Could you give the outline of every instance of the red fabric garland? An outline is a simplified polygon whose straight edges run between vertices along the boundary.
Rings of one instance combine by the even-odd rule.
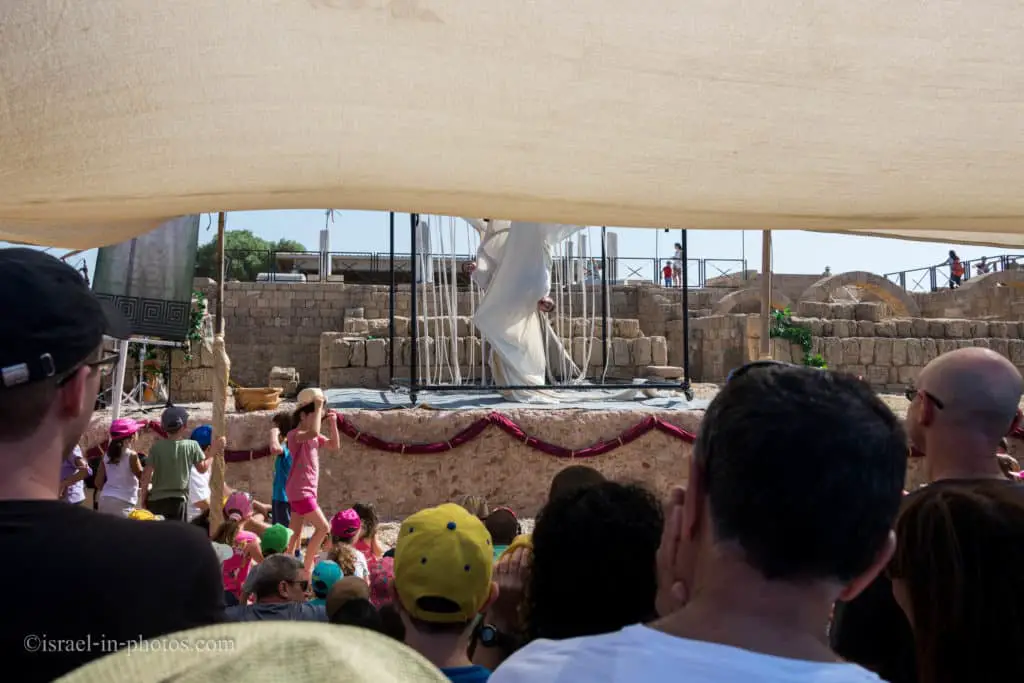
[[[697,436],[682,428],[662,420],[652,415],[647,416],[615,438],[595,443],[585,448],[573,450],[529,436],[522,428],[506,416],[498,412],[493,412],[475,421],[445,442],[409,444],[387,441],[371,434],[361,432],[340,414],[334,412],[340,433],[367,447],[386,452],[413,455],[437,454],[456,449],[476,439],[490,426],[500,429],[511,437],[544,454],[565,459],[590,458],[605,454],[634,441],[651,431],[656,430],[687,443],[693,443]],[[225,450],[225,462],[244,462],[270,456],[269,448],[257,450]],[[102,456],[109,441],[88,450],[87,457],[91,459]],[[158,422],[150,421],[146,427],[165,438],[166,433]],[[1011,438],[1024,439],[1024,428],[1018,427],[1010,434]]]

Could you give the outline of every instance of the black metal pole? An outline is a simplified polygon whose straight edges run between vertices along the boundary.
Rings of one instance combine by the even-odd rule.
[[[412,404],[416,405],[419,380],[418,371],[418,313],[417,296],[418,292],[417,271],[418,249],[417,251],[418,214],[410,214],[410,237],[411,241],[410,258],[411,288],[410,321],[410,399]]]
[[[602,378],[603,383],[609,363],[609,339],[608,335],[609,317],[609,310],[606,243],[606,239],[607,231],[606,226],[602,226],[601,233],[601,272],[602,294],[602,345],[603,349]]]
[[[689,326],[690,320],[688,304],[688,255],[687,230],[682,228],[681,233],[682,254],[681,263],[682,294],[681,299],[682,311],[683,375],[682,388],[688,400],[692,400],[692,391],[690,387],[690,360],[689,337]]]
[[[395,365],[395,349],[396,327],[395,321],[396,293],[395,250],[395,217],[394,212],[390,212],[389,217],[390,244],[389,263],[390,284],[389,301],[389,374],[389,385],[394,385]]]

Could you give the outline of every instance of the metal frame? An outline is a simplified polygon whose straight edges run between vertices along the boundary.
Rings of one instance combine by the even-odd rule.
[[[694,397],[690,382],[689,322],[687,267],[687,229],[681,229],[683,252],[681,268],[682,289],[683,377],[679,382],[651,382],[640,385],[623,383],[569,384],[515,385],[488,385],[480,383],[443,385],[421,384],[418,371],[418,343],[419,339],[418,316],[418,236],[419,214],[410,214],[410,289],[411,293],[410,312],[410,359],[407,379],[396,378],[394,352],[396,335],[395,314],[397,286],[395,264],[395,223],[392,211],[389,224],[390,232],[389,267],[390,283],[389,306],[389,376],[392,389],[408,389],[411,404],[415,406],[419,392],[489,392],[543,390],[589,391],[596,390],[621,390],[636,388],[682,391],[689,401]],[[608,332],[609,311],[606,238],[607,227],[601,226],[601,307],[603,360],[607,361],[610,343]]]

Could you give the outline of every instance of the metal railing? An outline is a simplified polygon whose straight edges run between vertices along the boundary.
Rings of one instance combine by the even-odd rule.
[[[934,292],[952,286],[950,266],[946,263],[884,274],[886,278],[910,292]],[[1024,254],[1003,254],[970,260],[962,260],[964,274],[961,279],[961,285],[972,277],[984,274],[1019,268],[1018,259],[1024,258]]]
[[[341,252],[249,250],[225,250],[225,266],[228,281],[249,282],[306,282],[337,281],[385,284],[390,282],[390,254],[386,252]],[[608,257],[607,262],[609,284],[650,283],[678,288],[682,287],[680,270],[677,263],[676,274],[666,285],[662,270],[672,259],[648,257]],[[746,263],[743,259],[692,258],[687,260],[687,285],[692,288],[706,287],[709,281],[715,286],[737,286],[729,283],[746,278]],[[559,282],[601,283],[601,259],[597,257],[581,258],[557,258],[553,265],[553,275]],[[419,256],[417,266],[417,279],[422,281],[426,265],[431,262],[435,274],[451,271],[451,256]],[[394,267],[401,280],[407,282],[412,270],[411,253],[395,253]],[[454,257],[460,283],[466,284],[476,255],[461,254]],[[200,262],[196,268],[196,276],[216,278],[213,265]]]

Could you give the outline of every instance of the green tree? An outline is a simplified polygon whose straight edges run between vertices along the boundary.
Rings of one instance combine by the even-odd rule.
[[[274,272],[274,252],[297,252],[307,251],[304,245],[294,240],[280,239],[276,243],[265,240],[255,235],[250,230],[230,230],[225,232],[225,251],[227,275],[227,280],[254,281],[260,272]],[[218,273],[216,254],[216,236],[209,242],[198,247],[195,272],[197,276],[217,279]]]

